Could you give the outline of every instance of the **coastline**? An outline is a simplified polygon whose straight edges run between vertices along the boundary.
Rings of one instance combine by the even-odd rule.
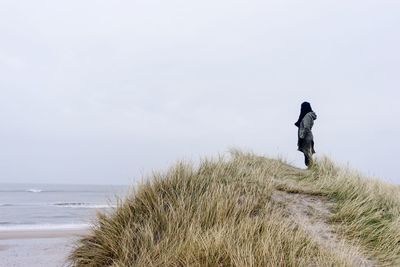
[[[55,229],[47,230],[43,229],[39,230],[4,230],[0,231],[0,241],[3,240],[27,239],[38,239],[59,238],[63,238],[74,237],[78,238],[88,232],[88,229],[81,228],[83,229]],[[1,249],[1,243],[0,246]]]
[[[4,230],[0,231],[0,262],[6,266],[28,266],[35,267],[46,266],[59,267],[66,266],[66,260],[70,251],[71,251],[74,246],[75,241],[88,232],[88,228],[84,229],[55,229],[47,230],[43,229],[39,230]]]
[[[0,251],[6,250],[10,247],[5,245],[0,245]]]

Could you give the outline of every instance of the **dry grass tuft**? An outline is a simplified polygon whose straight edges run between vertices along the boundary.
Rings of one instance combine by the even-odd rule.
[[[301,179],[301,184],[305,184],[318,194],[326,195],[338,201],[338,207],[331,222],[343,224],[343,235],[362,241],[366,248],[383,263],[398,263],[400,251],[399,210],[400,204],[393,194],[400,193],[391,187],[374,182],[364,181],[360,178],[337,168],[327,160],[320,162],[310,171],[299,170],[279,160],[275,160],[244,153],[234,150],[228,159],[222,158],[212,160],[204,159],[197,168],[182,162],[178,163],[167,172],[154,174],[148,182],[142,184],[109,215],[100,214],[90,234],[80,240],[70,257],[70,262],[72,266],[212,266],[351,266],[351,263],[318,245],[293,221],[288,217],[284,207],[271,201],[275,179]]]

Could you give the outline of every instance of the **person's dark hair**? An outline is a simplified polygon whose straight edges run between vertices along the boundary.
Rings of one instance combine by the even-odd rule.
[[[298,121],[294,124],[298,127],[300,127],[300,124],[306,114],[310,112],[314,112],[313,111],[309,102],[303,102],[301,105],[301,110]]]

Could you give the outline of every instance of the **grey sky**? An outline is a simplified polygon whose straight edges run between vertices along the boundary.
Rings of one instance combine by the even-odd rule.
[[[111,1],[92,0],[78,1],[30,1],[2,0],[0,4],[0,169],[0,182],[91,183],[129,183],[154,169],[164,168],[176,160],[183,158],[197,160],[200,156],[221,154],[231,147],[238,147],[273,156],[279,155],[300,166],[303,157],[296,149],[296,129],[293,124],[297,119],[301,102],[308,99],[318,115],[314,131],[318,155],[325,154],[342,163],[347,163],[369,175],[375,175],[400,184],[399,156],[400,116],[400,2],[383,0],[331,1],[248,0],[194,1],[175,0]]]

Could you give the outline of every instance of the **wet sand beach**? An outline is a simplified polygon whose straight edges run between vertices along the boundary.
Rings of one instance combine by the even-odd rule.
[[[78,230],[53,230],[5,231],[0,231],[0,260],[1,266],[12,266],[17,267],[21,266],[40,267],[57,267],[66,266],[66,258],[73,247],[76,240],[88,230],[83,229]]]

